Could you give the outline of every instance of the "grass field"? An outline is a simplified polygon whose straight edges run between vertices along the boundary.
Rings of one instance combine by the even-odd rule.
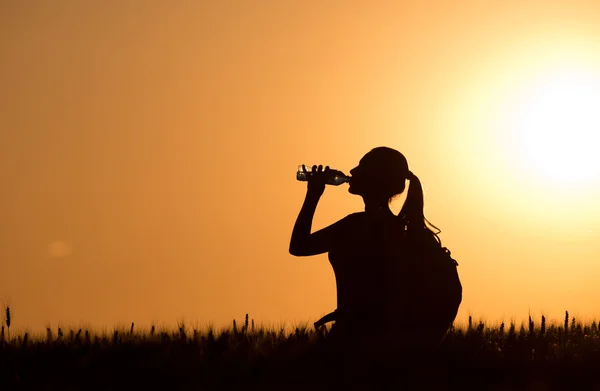
[[[168,331],[151,328],[138,331],[133,323],[131,327],[98,334],[90,330],[47,330],[46,335],[9,335],[9,329],[5,324],[0,335],[0,390],[20,389],[103,390],[126,389],[239,389],[243,383],[245,389],[369,389],[366,385],[351,387],[341,385],[343,376],[334,370],[333,357],[322,354],[329,328],[319,330],[298,328],[291,332],[258,327],[246,320],[225,329],[192,329],[180,324],[179,329]],[[439,349],[429,353],[419,371],[396,369],[384,382],[379,374],[368,373],[364,381],[402,384],[409,373],[420,389],[433,386],[428,381],[435,380],[435,388],[443,389],[504,390],[525,390],[600,389],[600,331],[597,323],[582,324],[566,316],[564,322],[547,324],[544,318],[524,324],[501,324],[490,328],[480,321],[449,330]],[[413,353],[400,358],[398,365],[409,365],[413,358]]]

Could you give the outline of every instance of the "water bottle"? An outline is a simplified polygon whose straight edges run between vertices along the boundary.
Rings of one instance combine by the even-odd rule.
[[[326,184],[338,186],[349,181],[351,177],[346,175],[342,172],[338,170],[330,169],[328,172],[328,176],[326,179]],[[303,171],[302,165],[299,165],[297,172],[297,180],[302,181],[307,181],[309,176],[312,171],[312,166],[305,165],[306,169],[306,172]]]

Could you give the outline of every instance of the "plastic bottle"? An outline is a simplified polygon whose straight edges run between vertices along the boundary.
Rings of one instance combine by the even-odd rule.
[[[328,171],[329,175],[326,179],[326,184],[337,186],[349,181],[351,177],[346,175],[342,172],[338,170],[331,169]],[[303,171],[302,165],[299,165],[297,172],[297,180],[302,181],[307,181],[309,176],[312,172],[312,166],[306,165],[306,172]]]

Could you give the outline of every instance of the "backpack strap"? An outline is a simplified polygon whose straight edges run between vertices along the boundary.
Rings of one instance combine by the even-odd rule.
[[[453,258],[452,259],[451,252],[448,248],[444,247],[443,246],[443,251],[446,253],[447,257],[451,259],[456,267],[457,266],[460,264]]]
[[[381,320],[381,315],[378,311],[372,312],[349,312],[337,309],[336,310],[324,316],[316,322],[314,323],[314,327],[317,329],[325,324],[333,321],[340,322],[356,324],[367,324],[375,321],[376,322]]]
[[[315,329],[317,329],[321,326],[327,323],[338,320],[339,316],[337,309],[336,310],[326,315],[321,318],[316,322],[314,324]]]

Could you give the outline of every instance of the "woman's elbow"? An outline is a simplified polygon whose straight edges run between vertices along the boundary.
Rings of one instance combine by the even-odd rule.
[[[301,253],[297,247],[293,246],[290,245],[289,249],[289,253],[294,256],[301,256]]]
[[[291,244],[289,248],[289,253],[294,256],[299,257],[308,255],[304,250],[302,246],[297,245],[293,245]]]
[[[310,244],[304,244],[298,245],[290,246],[289,251],[290,254],[297,257],[303,257],[312,256],[320,254],[327,252],[326,250],[317,247]]]

